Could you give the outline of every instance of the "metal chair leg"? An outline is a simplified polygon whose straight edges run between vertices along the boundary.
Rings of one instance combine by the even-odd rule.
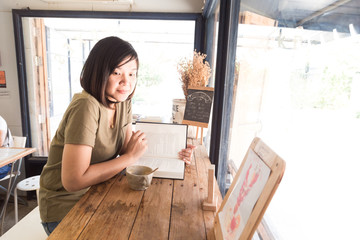
[[[18,223],[18,203],[17,196],[18,198],[17,193],[17,188],[15,188],[14,195],[14,201],[15,217],[15,224]]]
[[[9,180],[8,185],[8,189],[4,202],[1,212],[0,217],[1,215],[1,230],[0,234],[3,235],[4,228],[4,224],[6,211],[7,206],[10,195],[10,194],[12,190],[11,185],[12,187],[12,177],[10,177]],[[13,173],[14,165],[13,163],[12,165],[10,174],[12,174]]]
[[[28,206],[28,203],[23,199],[18,197],[18,199],[17,199],[20,205],[21,204],[27,206]],[[0,185],[0,190],[2,190],[6,193],[5,194],[7,193],[7,189]],[[10,197],[11,197],[15,198],[13,193],[10,193]]]

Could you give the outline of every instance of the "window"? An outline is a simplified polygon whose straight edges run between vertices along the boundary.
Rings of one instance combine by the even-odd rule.
[[[38,148],[39,156],[47,156],[49,144],[74,93],[81,92],[81,88],[79,80],[81,69],[91,49],[97,41],[106,36],[117,36],[130,42],[138,52],[140,62],[140,66],[137,86],[133,101],[133,113],[137,116],[155,118],[167,122],[171,122],[172,106],[172,100],[178,98],[184,98],[177,72],[177,62],[182,58],[192,56],[196,43],[195,31],[198,17],[196,14],[179,14],[168,18],[141,19],[125,18],[113,19],[57,18],[40,18],[26,17],[22,18],[24,41],[26,49],[25,55],[27,70],[26,74],[29,102],[29,120],[32,139],[32,146]],[[38,30],[34,31],[28,30],[33,28]]]
[[[265,5],[260,7],[241,1],[240,16],[237,39],[234,85],[231,114],[231,124],[227,164],[235,169],[239,167],[252,140],[255,136],[259,137],[285,160],[287,165],[283,179],[265,215],[275,239],[350,239],[357,235],[356,226],[360,209],[359,205],[360,197],[356,190],[360,178],[357,172],[360,166],[357,156],[357,138],[360,133],[360,76],[359,57],[360,39],[357,33],[360,26],[357,16],[360,12],[358,3],[338,5],[327,12],[326,7],[333,2],[322,1],[323,6],[312,6],[299,2],[296,8],[291,1],[278,13],[273,13],[272,7]],[[313,11],[321,11],[323,15],[307,18]]]

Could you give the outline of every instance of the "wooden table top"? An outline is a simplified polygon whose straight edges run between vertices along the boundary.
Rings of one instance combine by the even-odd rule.
[[[215,239],[213,229],[215,213],[210,211],[202,211],[202,202],[207,199],[207,185],[208,181],[207,172],[210,162],[204,146],[198,146],[194,153],[194,162],[185,168],[185,180],[177,180],[153,178],[151,185],[146,191],[135,191],[130,189],[125,176],[120,174],[105,182],[91,187],[88,191],[61,222],[48,239],[164,239]],[[222,200],[217,184],[215,193],[218,200],[218,208]],[[198,145],[197,141],[193,144]]]
[[[0,167],[2,167],[6,165],[14,162],[19,159],[28,155],[36,151],[36,148],[28,148],[6,147],[0,147]]]

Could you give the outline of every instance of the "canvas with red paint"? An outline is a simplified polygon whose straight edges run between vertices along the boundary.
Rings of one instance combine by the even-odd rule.
[[[270,169],[250,148],[246,161],[235,186],[222,210],[219,214],[220,223],[224,239],[239,239],[239,238],[260,195],[270,175]]]

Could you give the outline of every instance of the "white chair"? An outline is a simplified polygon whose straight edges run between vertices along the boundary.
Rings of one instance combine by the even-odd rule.
[[[8,203],[9,197],[14,194],[12,194],[16,181],[18,177],[21,173],[21,169],[22,163],[23,158],[20,158],[20,159],[12,164],[11,171],[4,177],[0,179],[0,183],[2,181],[8,180],[8,187],[6,188],[0,185],[0,189],[6,192],[6,195],[4,203],[2,207],[0,217],[1,215],[1,235],[3,232],[3,224],[5,219],[6,209]],[[14,144],[13,147],[15,147],[24,148],[26,144],[26,137],[14,136],[13,137]],[[16,200],[17,202],[17,197]]]
[[[14,191],[14,199],[15,217],[15,225],[18,221],[18,207],[17,194],[17,190],[26,191],[32,191],[36,190],[37,202],[38,200],[38,193],[40,185],[40,175],[35,176],[31,177],[30,177],[23,180],[18,183]]]
[[[14,136],[13,137],[14,147],[24,148],[26,144],[26,137]],[[16,169],[11,176],[12,177],[19,176],[21,173],[22,158],[17,161],[17,167]],[[0,182],[6,180],[10,178],[10,174],[8,174],[8,175],[0,179]],[[7,191],[7,189],[0,185],[0,189]]]

